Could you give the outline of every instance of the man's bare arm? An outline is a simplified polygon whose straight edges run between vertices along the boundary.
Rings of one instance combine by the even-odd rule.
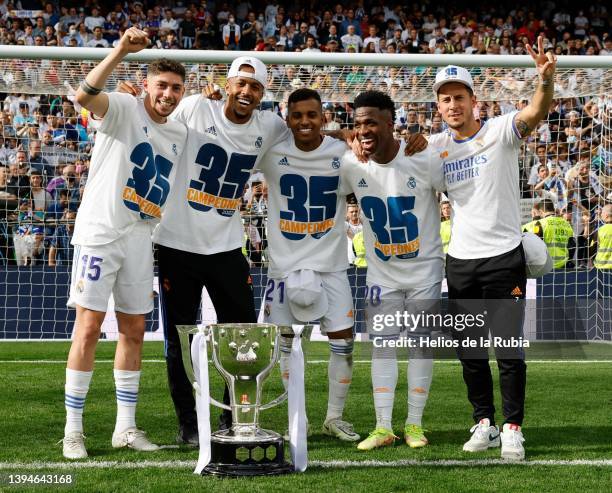
[[[140,51],[150,43],[146,33],[137,28],[133,27],[125,32],[118,45],[86,76],[85,80],[77,90],[75,97],[76,102],[97,116],[102,117],[106,114],[109,104],[108,95],[102,90],[104,87],[108,78],[112,72],[128,53],[132,53]]]

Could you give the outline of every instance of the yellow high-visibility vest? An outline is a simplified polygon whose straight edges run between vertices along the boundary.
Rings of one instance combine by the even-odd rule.
[[[530,232],[537,235],[540,233],[539,230],[539,224],[540,220],[538,219],[539,220],[534,220],[523,225],[522,227],[522,231],[525,232]]]
[[[569,258],[569,251],[567,246],[569,238],[574,237],[573,229],[568,221],[561,217],[551,215],[538,220],[543,230],[543,239],[547,246],[550,255],[552,259],[554,268],[563,268],[566,264]]]
[[[364,237],[362,230],[354,235],[352,242],[356,257],[353,264],[357,267],[367,267],[366,255],[366,251]]]
[[[447,220],[440,223],[440,234],[443,248],[443,252],[445,255],[448,251],[449,244],[451,236],[451,220]]]
[[[612,269],[612,224],[605,224],[599,228],[597,237],[598,241],[597,252],[594,263],[594,266],[598,269]]]
[[[248,259],[249,255],[248,254],[247,247],[247,243],[249,239],[248,235],[245,233],[244,232],[243,243],[241,250],[243,255]]]

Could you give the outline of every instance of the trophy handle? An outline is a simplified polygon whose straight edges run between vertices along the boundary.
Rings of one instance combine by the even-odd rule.
[[[189,381],[195,390],[196,385],[196,381],[193,366],[191,359],[190,342],[190,337],[200,332],[200,330],[197,326],[183,325],[178,325],[177,330],[179,337],[181,348],[181,353],[184,370]]]
[[[283,391],[285,392],[278,397],[267,403],[260,406],[260,410],[266,410],[271,408],[277,405],[282,403],[288,399],[288,391]]]
[[[232,411],[232,410],[231,406],[218,401],[211,396],[209,396],[209,399],[210,403],[219,408],[226,410]],[[250,407],[248,406],[243,406],[246,407]],[[236,406],[239,407],[241,406]]]

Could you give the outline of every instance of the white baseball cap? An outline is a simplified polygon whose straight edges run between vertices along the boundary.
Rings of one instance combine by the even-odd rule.
[[[321,278],[319,274],[309,269],[292,272],[287,278],[286,285],[286,292],[290,310],[297,320],[303,322],[307,322],[317,320],[323,316],[328,310],[328,298],[323,288]]]
[[[463,84],[469,88],[473,93],[474,91],[472,78],[469,72],[465,68],[453,65],[448,65],[437,72],[433,87],[433,91],[436,96],[440,87],[449,82],[458,82]]]
[[[227,76],[228,79],[234,77],[241,77],[256,79],[263,87],[265,90],[267,83],[267,69],[265,64],[260,60],[254,57],[246,56],[235,58],[230,67]],[[250,66],[254,69],[254,73],[242,71],[240,71],[240,67],[244,65]]]
[[[529,232],[522,233],[522,244],[525,255],[526,265],[526,273],[528,278],[538,278],[548,273],[552,270],[553,264],[552,259],[549,254],[548,249],[544,241],[534,234]]]

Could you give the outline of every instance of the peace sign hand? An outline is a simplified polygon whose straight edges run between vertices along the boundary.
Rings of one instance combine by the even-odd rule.
[[[538,48],[537,54],[530,45],[526,44],[527,51],[528,51],[535,63],[539,74],[542,80],[551,80],[554,76],[557,60],[551,51],[544,51],[543,44],[543,37],[539,35],[537,40]]]

